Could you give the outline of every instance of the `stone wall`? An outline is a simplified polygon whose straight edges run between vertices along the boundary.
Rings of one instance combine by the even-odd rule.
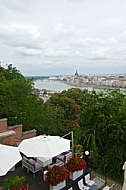
[[[29,131],[23,132],[23,131],[22,127],[23,128],[22,124],[11,126],[8,127],[7,124],[7,120],[5,117],[4,119],[0,119],[0,143],[3,144],[14,146],[17,146],[23,139],[32,138],[30,137],[35,137],[36,135],[36,130],[34,129]]]
[[[16,135],[14,131],[10,130],[11,131],[5,131],[7,132],[0,133],[0,143],[3,144],[14,146],[15,146],[16,140],[15,139],[15,135]]]
[[[27,131],[22,133],[22,138],[25,139],[32,138],[30,137],[36,136],[36,130],[34,128],[33,130]]]
[[[0,133],[7,131],[7,119],[5,117],[4,119],[0,119]]]

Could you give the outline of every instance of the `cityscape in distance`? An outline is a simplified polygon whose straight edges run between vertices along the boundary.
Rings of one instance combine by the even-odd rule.
[[[33,78],[34,80],[38,80],[38,79],[42,80],[46,79],[50,81],[50,80],[54,80],[54,81],[58,80],[64,82],[73,86],[78,86],[82,87],[87,86],[97,87],[95,86],[102,88],[109,88],[113,87],[118,88],[126,88],[126,74],[115,74],[97,75],[80,75],[77,71],[72,75],[61,75],[57,76],[53,75],[49,76],[26,76],[26,78]]]
[[[93,89],[99,91],[99,90],[108,89],[119,89],[121,93],[126,93],[126,75],[102,75],[79,75],[77,71],[76,71],[74,75],[65,76],[67,75],[61,76],[38,76],[34,77],[35,85],[36,83],[38,84],[39,82],[39,88],[35,86],[35,93],[39,95],[39,97],[43,99],[45,101],[49,99],[57,90],[53,90],[55,89],[55,85],[58,85],[62,86],[64,82],[64,84],[68,85],[70,86],[66,86],[66,88],[73,87],[84,89],[92,90]],[[46,84],[45,82],[46,80]],[[47,88],[48,87],[50,88]]]

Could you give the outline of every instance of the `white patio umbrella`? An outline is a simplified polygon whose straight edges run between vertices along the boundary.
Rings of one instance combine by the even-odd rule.
[[[125,162],[122,169],[124,170],[124,181],[123,185],[122,190],[126,190],[126,162]]]
[[[38,157],[51,158],[63,152],[70,150],[70,140],[57,136],[53,136],[39,135],[41,136],[34,137],[27,139],[23,140],[18,147],[20,152],[21,152],[28,157]]]
[[[22,159],[22,158],[19,151],[17,147],[9,146],[1,144],[0,145],[0,176],[6,175],[6,173]]]

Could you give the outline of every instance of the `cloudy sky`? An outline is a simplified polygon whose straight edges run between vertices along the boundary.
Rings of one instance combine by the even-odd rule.
[[[98,74],[121,73],[126,73],[126,0],[0,0],[0,60],[3,67],[7,64],[11,63],[19,69],[23,75],[59,75],[68,74],[73,75],[77,69],[79,74]]]

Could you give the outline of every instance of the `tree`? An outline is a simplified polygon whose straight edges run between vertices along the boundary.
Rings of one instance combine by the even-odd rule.
[[[7,69],[2,69],[4,68],[0,67],[0,77],[1,75],[0,82],[0,117],[3,118],[7,118],[8,120],[8,124],[11,125],[22,123],[24,127],[24,130],[28,130],[34,128],[38,129],[38,123],[40,129],[40,124],[42,121],[42,117],[44,110],[44,106],[43,108],[44,103],[42,99],[39,99],[37,95],[34,94],[33,79],[26,79],[16,68],[11,65],[8,65]]]
[[[57,122],[61,129],[63,131],[67,132],[72,129],[80,127],[79,126],[77,120],[78,113],[80,112],[80,106],[76,103],[74,99],[67,97],[65,93],[56,93],[45,103],[46,107],[46,111],[48,108],[48,113],[50,110],[50,116],[52,116],[56,122]]]
[[[37,134],[42,134],[44,133],[52,135],[59,135],[61,136],[68,132],[72,130],[74,131],[74,140],[75,144],[83,145],[83,149],[86,150],[93,151],[94,158],[93,159],[93,165],[97,171],[104,174],[107,170],[107,175],[118,181],[123,179],[123,176],[119,174],[121,174],[122,166],[125,160],[126,156],[125,146],[126,144],[126,95],[121,93],[119,90],[105,90],[97,92],[93,90],[89,92],[88,90],[72,89],[67,90],[60,93],[56,93],[48,100],[44,103],[38,96],[34,94],[33,80],[29,80],[24,77],[16,68],[9,65],[7,69],[0,67],[0,118],[7,118],[10,125],[22,123],[24,127],[24,130],[29,130],[34,128],[37,130]]]

